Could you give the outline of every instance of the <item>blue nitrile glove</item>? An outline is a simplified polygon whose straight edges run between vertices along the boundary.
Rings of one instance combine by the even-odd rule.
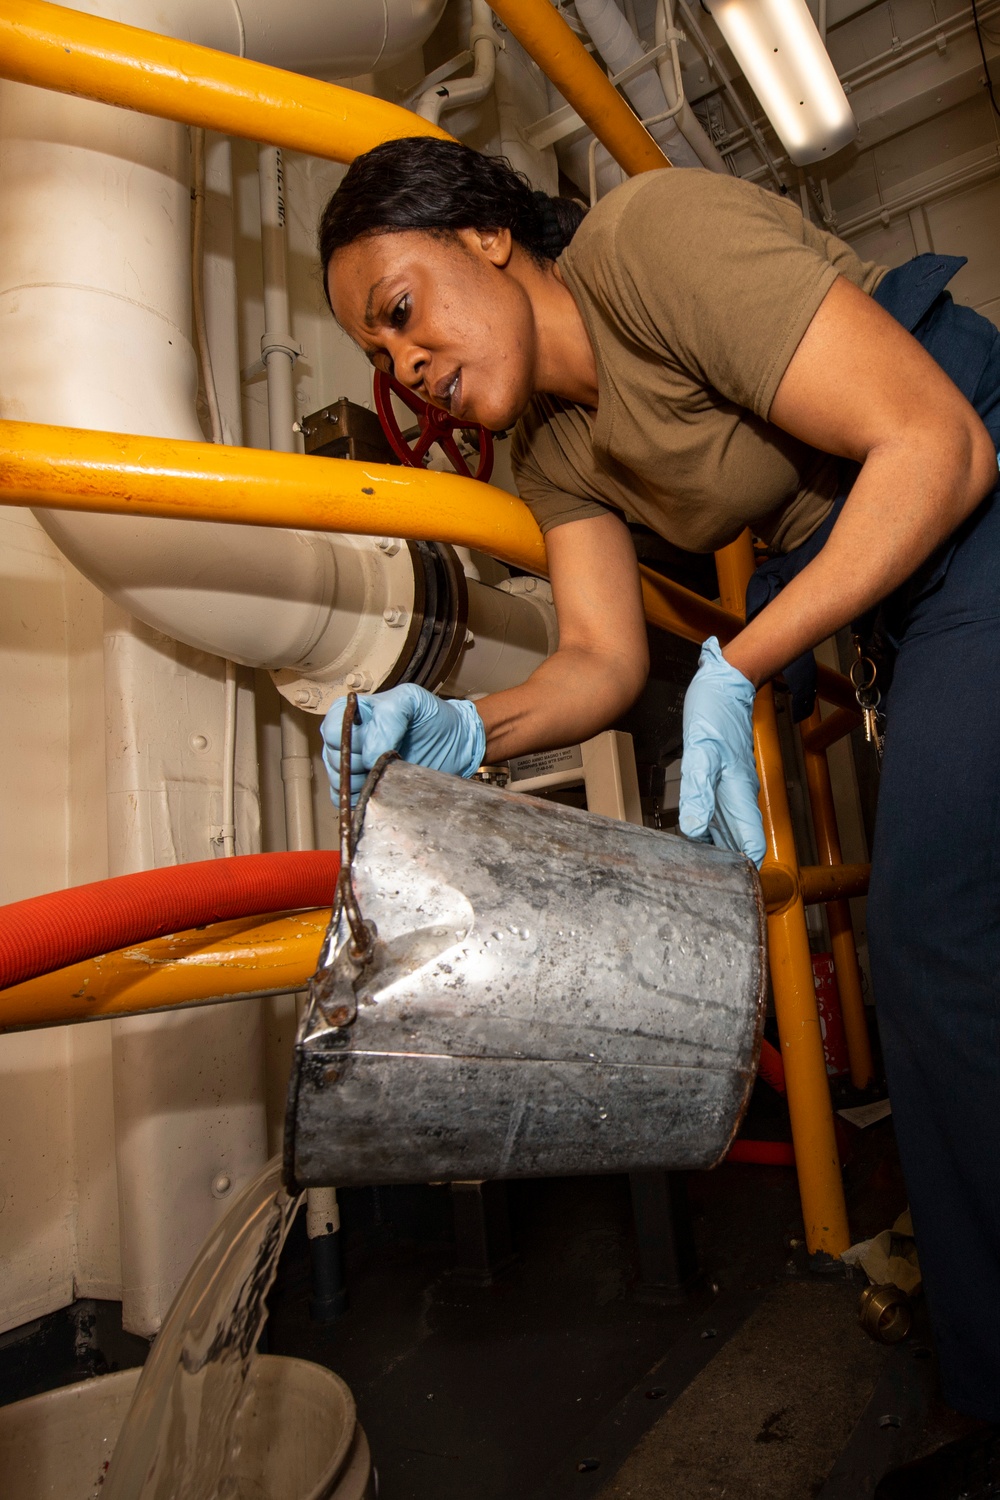
[[[416,684],[404,684],[382,693],[359,697],[358,702],[362,723],[354,726],[350,772],[352,804],[357,799],[369,771],[383,754],[394,749],[405,761],[466,778],[471,777],[483,762],[486,738],[483,722],[473,703],[465,700],[442,700]],[[320,731],[324,742],[323,759],[329,776],[334,802],[339,798],[340,774],[340,746],[346,698],[337,698],[325,718]]]
[[[698,670],[687,691],[683,711],[683,747],[679,815],[680,831],[687,836],[746,854],[759,868],[767,851],[758,803],[759,783],[754,762],[752,720],[755,690],[751,682],[725,660],[717,639],[711,636],[702,646]]]

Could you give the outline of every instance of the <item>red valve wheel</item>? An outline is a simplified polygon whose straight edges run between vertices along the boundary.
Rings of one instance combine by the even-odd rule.
[[[457,473],[485,482],[491,477],[494,461],[493,435],[484,427],[455,420],[443,409],[425,402],[394,377],[379,369],[374,376],[374,393],[376,410],[385,435],[396,455],[405,466],[423,467],[430,448],[437,443],[446,455]],[[419,435],[411,446],[403,434],[392,406],[391,395],[395,395],[417,418],[420,429]],[[479,440],[479,460],[474,474],[452,435],[460,430],[476,430]]]

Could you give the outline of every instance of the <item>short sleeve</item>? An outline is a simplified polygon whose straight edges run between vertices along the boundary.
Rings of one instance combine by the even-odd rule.
[[[605,317],[620,322],[618,335],[640,339],[652,355],[675,362],[700,383],[766,420],[775,392],[811,320],[840,273],[818,246],[806,242],[803,220],[793,205],[749,183],[701,170],[676,170],[649,175],[623,206],[613,234],[598,234],[578,248],[593,261],[585,270],[574,254],[578,273],[591,281]]]
[[[535,518],[543,534],[561,525],[579,520],[601,517],[609,513],[610,508],[594,498],[574,492],[574,484],[580,477],[557,442],[550,425],[554,403],[536,398],[528,412],[519,421],[513,433],[511,449],[512,468],[519,495]]]

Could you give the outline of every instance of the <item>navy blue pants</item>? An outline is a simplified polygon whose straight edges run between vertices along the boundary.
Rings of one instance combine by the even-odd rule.
[[[891,1101],[946,1400],[966,1414],[1000,1422],[1000,483],[974,514],[881,609],[880,633],[896,650],[886,704],[887,727],[868,903],[869,956]],[[963,260],[926,254],[887,274],[874,297],[914,334],[976,407],[1000,448],[1000,334],[988,320],[954,303],[944,288]],[[847,494],[849,477],[832,515],[800,549],[759,569],[746,598],[750,618],[822,549]],[[797,719],[812,708],[816,670],[810,656],[786,671]]]
[[[1000,1422],[1000,483],[969,521],[890,604],[887,615],[897,651],[887,705],[887,730],[868,901],[869,949],[876,1004],[893,1112],[946,1401],[973,1416]],[[993,325],[940,292],[927,309],[912,301],[916,268],[942,267],[940,275],[952,274],[943,258],[922,257],[897,271],[878,299],[906,323],[977,407],[1000,449],[1000,337]]]
[[[868,903],[869,954],[895,1127],[912,1210],[917,1245],[940,1363],[945,1400],[969,1415],[1000,1421],[1000,495],[994,495],[955,552],[941,585],[914,604],[901,641],[888,703],[887,730]]]

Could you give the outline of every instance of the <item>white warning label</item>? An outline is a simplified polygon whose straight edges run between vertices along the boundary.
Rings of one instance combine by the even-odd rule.
[[[532,779],[557,772],[573,770],[582,768],[582,753],[579,745],[537,753],[512,759],[509,763],[510,779],[511,783]]]

